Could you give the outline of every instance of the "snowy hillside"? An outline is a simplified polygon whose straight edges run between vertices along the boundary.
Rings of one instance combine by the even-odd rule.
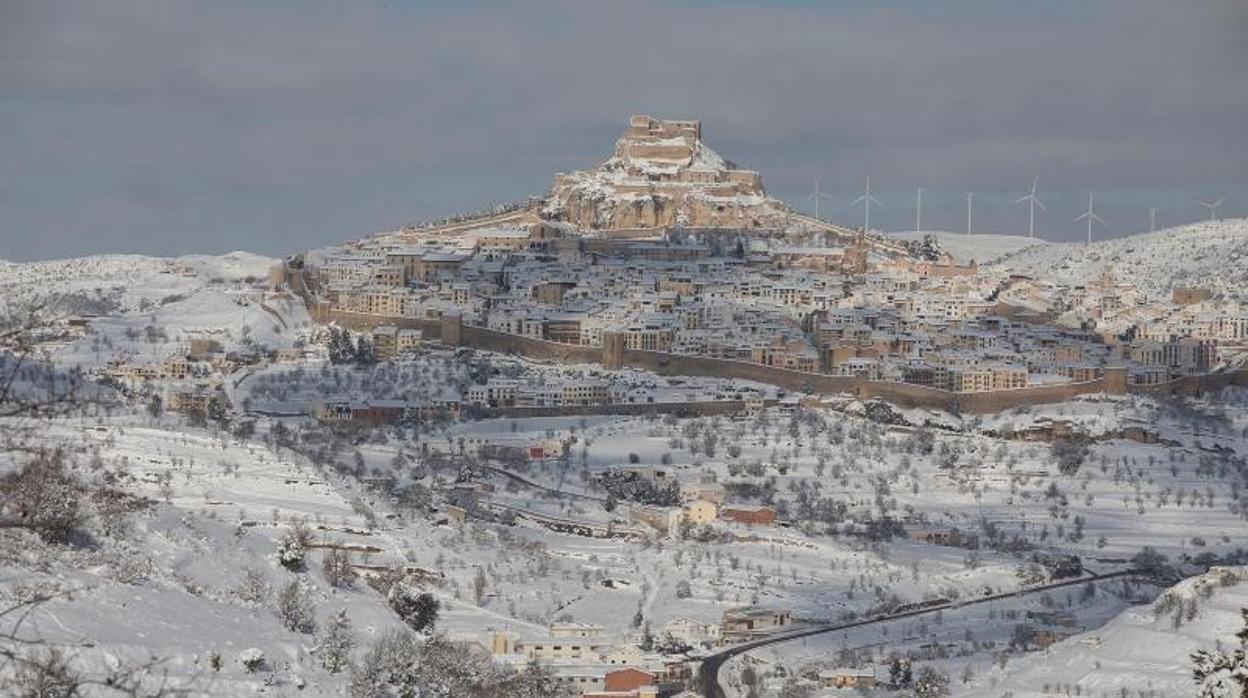
[[[1184,580],[1163,594],[1151,605],[1131,607],[1100,629],[1078,635],[1051,647],[1048,651],[1012,662],[1003,670],[997,667],[981,677],[975,689],[966,690],[966,695],[995,696],[1088,695],[1092,696],[1143,695],[1181,696],[1195,694],[1190,654],[1197,650],[1239,646],[1235,634],[1244,627],[1240,611],[1248,605],[1248,569],[1238,568],[1216,568],[1206,574]]]
[[[1083,284],[1099,276],[1110,266],[1118,278],[1136,283],[1145,293],[1159,297],[1168,296],[1175,285],[1206,286],[1235,298],[1248,299],[1248,219],[1230,219],[1222,221],[1197,223],[1134,236],[1096,242],[1089,246],[1081,243],[1054,243],[1022,250],[998,260],[995,267],[1073,285]]]
[[[161,258],[133,255],[105,255],[25,263],[13,263],[0,260],[0,297],[10,302],[40,299],[58,299],[65,312],[95,314],[144,309],[171,297],[184,296],[211,283],[236,283],[248,280],[263,280],[276,260],[245,252],[234,252],[220,256],[191,255],[177,258]]]
[[[97,365],[115,358],[156,361],[184,351],[191,336],[215,338],[226,351],[245,348],[288,349],[300,330],[312,324],[302,303],[290,295],[267,293],[267,275],[276,260],[242,251],[219,256],[191,255],[175,258],[162,258],[128,255],[106,255],[28,263],[0,262],[0,303],[21,313],[26,309],[38,309],[42,316],[53,321],[75,315],[91,316],[90,332],[56,348],[55,357],[64,364]]]
[[[941,250],[950,253],[959,264],[974,261],[984,264],[1022,250],[1034,247],[1042,248],[1048,244],[1043,240],[1014,235],[998,234],[969,234],[943,231],[927,231],[917,232],[903,232],[889,233],[888,237],[907,241],[920,240],[930,235],[938,241]]]

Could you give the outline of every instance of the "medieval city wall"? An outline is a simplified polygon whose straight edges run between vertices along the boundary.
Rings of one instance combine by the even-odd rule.
[[[436,319],[396,316],[387,316],[341,310],[336,308],[326,311],[324,318],[316,318],[326,324],[331,323],[357,331],[372,331],[375,327],[388,326],[393,326],[403,329],[420,329],[425,339],[441,339],[441,321]]]
[[[540,360],[552,360],[571,363],[601,363],[601,347],[568,344],[521,336],[469,325],[461,325],[460,344],[477,349],[507,354],[514,354]]]
[[[1023,405],[1062,402],[1081,395],[1108,391],[1104,380],[973,393],[956,393],[941,389],[905,383],[865,380],[861,378],[802,372],[748,362],[624,349],[622,353],[622,366],[646,369],[662,375],[687,375],[743,379],[779,386],[787,390],[828,394],[851,394],[861,399],[881,398],[901,407],[948,409],[977,413],[989,413]]]
[[[460,323],[457,318],[433,319],[383,316],[332,310],[325,319],[360,331],[383,325],[420,329],[428,339],[442,339],[446,322],[458,324],[459,339],[455,344],[486,351],[517,355],[537,360],[577,363],[600,363],[609,368],[637,368],[668,376],[682,375],[745,380],[778,386],[788,391],[827,394],[849,394],[862,399],[880,398],[901,407],[944,409],[973,413],[992,413],[1019,406],[1064,402],[1089,393],[1132,394],[1162,398],[1172,396],[1189,396],[1234,385],[1248,387],[1248,370],[1226,373],[1184,377],[1170,382],[1150,386],[1126,385],[1124,375],[1117,374],[1092,381],[979,392],[961,393],[910,384],[804,372],[742,361],[630,349],[565,344],[506,333]],[[556,408],[513,408],[560,410],[531,416],[556,416],[562,414],[618,414],[621,407],[640,409],[636,414],[665,411],[652,405],[597,406]],[[729,413],[741,407],[724,404],[724,411],[705,414]],[[712,403],[688,403],[691,410],[694,406]]]
[[[1248,387],[1248,368],[1233,372],[1182,377],[1173,381],[1152,385],[1134,385],[1130,387],[1130,393],[1158,398],[1174,396],[1196,396],[1209,391],[1218,390],[1231,386]]]

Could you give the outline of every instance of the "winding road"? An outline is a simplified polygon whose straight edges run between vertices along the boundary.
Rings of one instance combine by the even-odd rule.
[[[726,698],[727,695],[719,681],[719,673],[723,664],[733,657],[760,647],[786,642],[811,636],[878,624],[921,615],[1011,598],[1015,598],[1060,588],[1140,574],[1137,570],[1130,569],[1064,580],[1012,592],[995,594],[966,600],[860,619],[844,623],[819,625],[744,643],[727,648],[705,658],[699,668],[698,681],[700,693],[707,698]]]

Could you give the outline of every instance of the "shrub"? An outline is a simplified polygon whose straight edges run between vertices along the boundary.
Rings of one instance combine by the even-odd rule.
[[[284,626],[293,631],[308,634],[314,633],[316,628],[314,606],[310,595],[299,580],[293,580],[279,592],[276,611]]]
[[[914,685],[914,695],[918,698],[943,698],[950,695],[949,680],[948,676],[929,666],[925,666],[918,673]]]
[[[283,537],[278,544],[276,553],[279,564],[289,570],[298,572],[304,570],[306,549],[311,544],[311,533],[304,524],[296,523]]]
[[[33,531],[46,541],[53,543],[67,543],[84,521],[80,498],[81,486],[65,465],[63,453],[59,450],[40,453],[19,471],[0,478],[0,518],[5,524]]]
[[[1065,475],[1072,475],[1078,472],[1090,453],[1089,443],[1090,439],[1086,436],[1081,434],[1064,435],[1054,440],[1051,446],[1051,453],[1056,461],[1060,472]]]
[[[403,584],[396,584],[391,588],[387,599],[390,606],[403,621],[416,631],[422,631],[433,626],[436,622],[440,607],[439,603],[433,595],[427,592],[417,593],[409,587]]]
[[[689,582],[686,580],[681,580],[676,584],[675,594],[678,599],[684,599],[692,596],[691,588]]]
[[[270,595],[270,590],[268,582],[263,573],[258,570],[249,568],[245,570],[243,579],[235,591],[236,596],[245,603],[256,605],[263,605],[268,602]]]
[[[241,651],[239,655],[240,661],[245,669],[250,673],[254,673],[260,669],[264,664],[265,658],[263,650],[255,647],[251,647]]]

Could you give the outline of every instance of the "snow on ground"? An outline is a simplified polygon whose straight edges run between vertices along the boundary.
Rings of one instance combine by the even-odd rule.
[[[1080,243],[1055,243],[1021,250],[997,260],[994,267],[1070,285],[1082,285],[1097,278],[1109,267],[1119,278],[1133,282],[1152,297],[1168,297],[1174,285],[1204,286],[1241,300],[1248,299],[1248,219],[1228,219],[1221,221],[1195,223],[1154,232],[1095,242],[1091,246]]]
[[[138,363],[154,362],[185,351],[190,336],[219,340],[225,350],[289,348],[312,324],[302,302],[288,294],[266,292],[268,272],[277,260],[248,253],[236,252],[218,256],[193,255],[174,258],[158,258],[130,255],[107,255],[20,264],[0,262],[0,304],[19,310],[47,305],[39,310],[43,317],[54,320],[71,314],[91,317],[88,333],[57,348],[53,358],[64,365],[99,365],[118,358]]]
[[[889,232],[887,237],[903,240],[920,240],[930,235],[938,242],[941,250],[950,253],[958,263],[968,263],[974,261],[982,265],[1005,256],[1030,248],[1042,248],[1048,245],[1044,240],[1009,234],[971,234],[943,231]]]
[[[1034,427],[1067,420],[1100,437],[1078,474],[1058,474],[1046,444],[989,437],[1000,425],[991,420],[947,421],[957,429],[934,429],[931,453],[914,448],[915,427],[887,426],[825,410],[791,414],[775,408],[755,417],[686,419],[613,416],[491,420],[410,430],[343,444],[324,468],[264,437],[279,420],[260,418],[259,437],[248,439],[137,414],[56,422],[44,434],[104,468],[121,487],[157,502],[152,513],[137,515],[129,555],[151,561],[151,571],[137,580],[118,581],[109,563],[40,568],[0,559],[0,592],[12,595],[31,585],[59,584],[86,591],[48,604],[35,615],[39,631],[61,642],[95,642],[90,658],[160,656],[172,675],[189,682],[208,674],[211,686],[195,688],[224,695],[254,688],[260,680],[244,671],[236,657],[244,647],[261,647],[284,682],[304,676],[324,695],[341,690],[341,680],[317,669],[314,638],[283,629],[268,606],[242,602],[235,591],[248,569],[259,569],[274,588],[292,576],[274,563],[273,547],[295,517],[307,520],[320,540],[376,547],[366,560],[440,571],[444,581],[430,587],[445,605],[439,628],[454,638],[484,643],[491,629],[507,629],[537,639],[556,618],[601,624],[610,643],[624,643],[682,616],[716,623],[727,609],[753,604],[791,608],[800,619],[837,620],[898,603],[1016,590],[1025,561],[1011,554],[927,544],[913,538],[874,542],[811,523],[827,500],[847,507],[831,521],[889,513],[918,515],[934,526],[980,533],[981,518],[1034,545],[1082,555],[1091,567],[1109,570],[1147,544],[1170,556],[1229,551],[1243,544],[1243,521],[1228,483],[1239,475],[1226,453],[1244,453],[1248,395],[1235,391],[1176,409],[1141,400],[1082,400],[1017,414],[1019,423]],[[551,531],[523,518],[512,525],[442,522],[425,508],[400,508],[390,497],[365,489],[349,471],[375,478],[391,473],[430,489],[435,509],[463,471],[420,458],[421,443],[449,445],[463,438],[573,440],[568,460],[508,467],[549,489],[529,487],[488,471],[471,475],[480,497],[517,508],[575,520],[606,522],[623,515],[588,500],[563,498],[548,490],[602,495],[592,476],[633,461],[686,476],[713,472],[736,502],[773,501],[797,527],[720,525],[720,534],[703,541],[651,535],[645,541],[594,539]],[[972,666],[972,677],[984,674],[1027,612],[1073,612],[1077,629],[1096,629],[1149,590],[1106,585],[993,606],[967,606],[931,619],[809,640],[777,653],[771,647],[753,654],[763,663],[836,665],[870,651],[910,650],[954,674]],[[315,553],[307,574],[321,620],[346,607],[364,640],[395,621],[378,594],[361,584],[352,590],[333,590],[323,581]],[[1109,437],[1124,424],[1153,423],[1166,441],[1151,445]],[[282,418],[315,449],[329,434],[306,418]],[[202,669],[210,651],[227,660],[220,674]],[[478,573],[487,579],[479,604],[472,589]]]
[[[289,349],[311,329],[312,323],[304,305],[298,298],[287,294],[266,294],[260,291],[213,287],[191,290],[187,295],[144,310],[98,318],[91,321],[89,333],[59,348],[53,355],[57,363],[99,366],[113,359],[122,359],[132,363],[151,363],[176,355],[186,355],[191,337],[217,340],[224,351]]]
[[[265,685],[292,686],[301,678],[308,680],[311,695],[342,695],[347,677],[323,671],[315,654],[316,638],[285,629],[272,608],[278,589],[295,578],[302,578],[316,606],[316,621],[322,624],[341,608],[347,610],[360,637],[372,638],[382,629],[399,625],[378,594],[361,583],[350,589],[332,589],[320,571],[320,553],[309,553],[307,572],[298,576],[276,565],[275,545],[293,520],[307,520],[318,540],[354,542],[368,541],[367,522],[343,485],[330,483],[307,466],[258,442],[241,442],[227,435],[192,429],[181,423],[159,425],[136,415],[122,414],[95,420],[60,420],[41,430],[41,444],[64,447],[74,458],[82,478],[105,482],[152,502],[149,509],[131,516],[129,530],[80,547],[48,548],[34,540],[17,547],[10,538],[0,545],[0,606],[39,592],[54,595],[23,620],[22,633],[72,647],[79,670],[106,669],[122,661],[136,666],[155,659],[154,674],[169,676],[169,685],[200,695],[236,695],[263,690]],[[253,646],[265,652],[265,670],[252,674],[243,668],[239,652]],[[261,579],[267,600],[244,596],[243,581],[250,571]],[[0,461],[5,471],[23,457],[12,452]],[[221,655],[221,669],[211,668],[210,655]]]
[[[1129,608],[1100,628],[1080,634],[1039,653],[1009,663],[1005,669],[994,667],[958,693],[970,696],[1015,696],[1074,695],[1099,696],[1140,695],[1179,696],[1195,694],[1190,654],[1198,649],[1233,648],[1240,644],[1235,634],[1245,627],[1241,612],[1248,604],[1248,567],[1219,569],[1185,580],[1163,594],[1152,604]]]
[[[233,252],[218,256],[191,255],[177,258],[158,258],[135,255],[104,255],[58,260],[22,263],[0,262],[0,296],[10,300],[28,300],[69,296],[67,311],[94,314],[119,311],[125,312],[141,310],[212,284],[236,284],[263,281],[276,260],[245,252]]]

